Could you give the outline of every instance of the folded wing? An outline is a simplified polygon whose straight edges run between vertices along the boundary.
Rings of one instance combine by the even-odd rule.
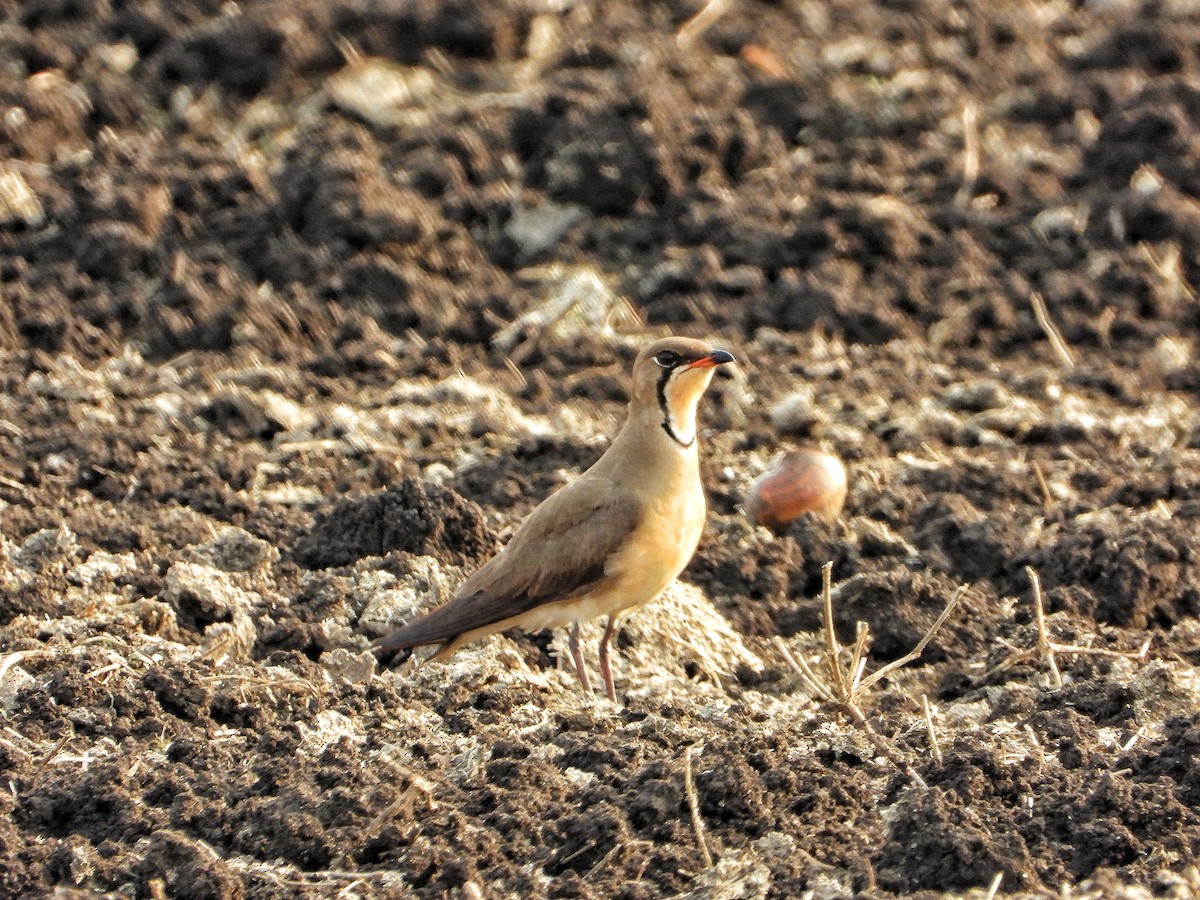
[[[606,568],[609,558],[624,545],[640,521],[640,504],[633,495],[616,490],[611,482],[583,477],[549,498],[533,512],[506,547],[465,581],[454,598],[375,643],[379,650],[394,650],[447,641],[473,630],[495,624],[548,603],[565,600],[592,590],[607,577]]]

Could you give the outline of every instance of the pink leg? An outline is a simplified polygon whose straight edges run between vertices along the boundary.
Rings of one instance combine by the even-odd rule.
[[[582,688],[587,693],[591,692],[590,680],[584,664],[583,656],[580,645],[580,625],[577,620],[573,625],[570,634],[569,645]]]
[[[601,672],[604,682],[606,694],[609,700],[616,702],[617,698],[610,663],[609,644],[616,631],[616,616],[611,616],[608,620],[606,628],[599,645],[599,655]]]

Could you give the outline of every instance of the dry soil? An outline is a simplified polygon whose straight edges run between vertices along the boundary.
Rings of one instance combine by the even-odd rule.
[[[1200,530],[1200,302],[1200,6],[1193,0],[812,0],[632,3],[627,0],[144,2],[137,0],[0,0],[0,892],[3,896],[768,898],[986,894],[1185,897],[1200,889]],[[667,331],[706,337],[736,353],[740,367],[715,382],[702,416],[709,527],[681,586],[631,619],[620,640],[620,707],[580,693],[554,634],[493,638],[442,664],[377,666],[367,642],[453,588],[537,502],[600,456],[624,409],[626,370],[638,346]],[[829,561],[840,636],[870,626],[870,670],[909,651],[953,595],[962,601],[920,660],[880,682],[861,703],[877,741],[836,706],[813,698],[780,651],[819,661],[821,565]],[[741,508],[747,486],[781,450],[820,445],[847,461],[851,494],[839,522],[803,518],[778,535],[749,525]],[[1039,576],[1061,684],[1039,650],[1030,569]]]

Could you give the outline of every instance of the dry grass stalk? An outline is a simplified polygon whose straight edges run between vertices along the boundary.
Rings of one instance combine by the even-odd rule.
[[[504,361],[506,369],[513,375],[517,386],[517,390],[522,391],[528,386],[528,379],[520,367],[511,358],[506,357]]]
[[[12,667],[24,660],[36,656],[44,656],[51,655],[45,651],[24,650],[26,651],[15,651],[0,659],[0,683],[2,683]]]
[[[1118,765],[1122,760],[1132,749],[1144,735],[1146,731],[1146,726],[1141,726],[1123,743],[1119,745],[1119,753],[1114,758],[1107,771],[1113,775],[1129,771],[1128,769],[1117,769]]]
[[[891,761],[919,786],[924,787],[925,783],[892,745],[876,732],[862,711],[860,703],[874,685],[895,671],[920,657],[927,645],[958,604],[965,592],[965,588],[960,588],[911,652],[883,666],[864,679],[870,631],[865,623],[859,622],[855,641],[848,664],[842,664],[843,648],[837,638],[834,627],[831,588],[832,562],[823,565],[822,597],[824,608],[823,620],[825,643],[825,658],[816,670],[804,658],[793,656],[780,637],[774,641],[789,664],[817,697],[840,707],[864,732],[880,753]]]
[[[231,855],[223,858],[225,863],[237,871],[258,876],[282,887],[308,889],[323,887],[342,887],[342,882],[353,882],[389,881],[397,878],[395,871],[389,869],[352,871],[331,869],[319,870],[301,870],[287,863],[266,863],[240,856]]]
[[[367,827],[367,833],[375,837],[387,823],[402,815],[405,820],[414,821],[414,803],[418,798],[423,799],[424,812],[433,812],[436,808],[434,797],[434,785],[426,779],[392,763],[392,768],[411,779],[409,784],[397,799],[393,801],[378,814]]]
[[[997,872],[992,881],[986,896],[986,900],[993,900],[997,895],[1003,879],[1003,872]]]
[[[705,868],[710,868],[713,864],[713,859],[706,840],[703,821],[700,813],[698,797],[694,782],[692,766],[692,756],[695,746],[688,746],[685,751],[684,758],[684,785],[693,827],[701,857]]]
[[[731,0],[709,0],[695,15],[682,25],[676,35],[677,45],[682,48],[688,47],[722,17],[731,5]]]
[[[1066,368],[1074,368],[1076,361],[1073,352],[1050,317],[1044,298],[1037,291],[1030,294],[1031,304],[1037,321],[1050,342],[1051,346],[1061,365]]]
[[[962,183],[954,199],[957,206],[966,206],[971,200],[980,170],[981,148],[978,125],[978,109],[975,103],[969,101],[965,106],[962,113],[964,146],[963,157],[963,174]]]
[[[1041,466],[1035,460],[1032,465],[1039,487],[1042,496],[1043,508],[1048,511],[1053,508],[1053,497]]]
[[[1173,298],[1195,300],[1198,292],[1188,283],[1183,262],[1184,258],[1178,241],[1167,242],[1161,257],[1157,255],[1152,247],[1145,242],[1139,243],[1139,250],[1155,271],[1163,280]]]
[[[932,707],[926,694],[922,694],[921,700],[928,734],[930,742],[931,752],[936,762],[939,766],[943,763],[943,759],[933,722],[934,707]]]
[[[1036,647],[1028,649],[1012,648],[1009,656],[987,673],[989,676],[1019,663],[1028,661],[1039,656],[1045,661],[1049,674],[1050,686],[1056,690],[1064,685],[1055,655],[1062,654],[1103,656],[1138,660],[1146,658],[1151,641],[1148,637],[1137,651],[1126,651],[1062,644],[1051,640],[1046,622],[1040,579],[1033,567],[1026,566],[1025,571],[1031,582],[1037,635]]]
[[[1030,567],[1025,568],[1031,582],[1034,599],[1035,615],[1038,633],[1038,648],[1046,662],[1052,684],[1056,689],[1062,687],[1062,679],[1047,631],[1041,592],[1040,580],[1036,572]]]
[[[11,751],[19,754],[27,759],[31,759],[33,758],[32,754],[3,737],[0,737],[0,746],[4,747]]]
[[[1029,740],[1030,745],[1037,757],[1039,765],[1044,762],[1045,757],[1040,743],[1032,727],[1029,723],[1024,723],[1023,730]]]
[[[43,755],[36,763],[31,785],[31,790],[36,788],[40,781],[52,762],[71,739],[75,736],[73,730],[63,735],[48,752]]]

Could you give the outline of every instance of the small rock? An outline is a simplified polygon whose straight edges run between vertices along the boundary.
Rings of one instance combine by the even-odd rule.
[[[342,679],[350,683],[368,683],[376,671],[376,656],[370,650],[356,653],[346,648],[337,648],[323,654],[320,658],[320,662],[334,677]]]
[[[581,333],[610,337],[616,329],[640,326],[640,320],[626,299],[612,289],[603,275],[593,268],[586,266],[566,266],[557,264],[523,270],[522,277],[547,283],[550,295],[544,302],[523,314],[496,335],[492,344],[502,351],[520,353],[521,346],[533,335],[540,340],[551,338],[562,340]]]
[[[78,543],[74,534],[63,524],[57,528],[41,530],[27,537],[13,556],[14,562],[21,567],[37,572],[42,572],[52,565],[67,561],[78,552]]]
[[[98,580],[113,580],[120,576],[133,572],[138,567],[133,553],[113,554],[103,551],[97,551],[89,556],[86,560],[73,568],[67,574],[67,580],[72,584],[80,586],[89,586]]]
[[[35,683],[34,677],[18,666],[14,665],[0,671],[0,710],[8,714],[13,709],[18,694]]]
[[[546,251],[553,249],[570,230],[588,214],[583,207],[573,204],[563,204],[547,201],[536,207],[519,206],[504,228],[506,236],[518,246],[524,259],[530,259]]]
[[[434,557],[422,556],[413,559],[411,572],[397,580],[393,588],[380,591],[372,596],[359,618],[359,627],[366,632],[381,635],[390,632],[420,613],[433,608],[452,597],[457,581],[456,577],[444,570]]]
[[[745,505],[747,515],[757,524],[772,528],[780,528],[807,512],[814,512],[828,519],[834,519],[841,513],[848,491],[848,476],[844,465],[836,456],[816,449],[802,448],[784,453],[770,469],[754,482],[748,494]]]
[[[251,608],[253,595],[235,585],[227,574],[215,568],[179,560],[171,566],[166,575],[166,589],[162,597],[174,607],[181,617],[205,619],[209,622],[219,619],[229,619],[233,614]]]
[[[446,94],[448,89],[432,71],[420,67],[404,66],[377,57],[359,57],[351,59],[345,67],[329,79],[326,89],[333,105],[344,112],[357,116],[375,127],[385,127],[396,124],[403,119],[402,111],[424,105]]]
[[[107,44],[96,47],[93,52],[94,58],[111,71],[120,74],[125,74],[131,71],[138,62],[138,50],[134,44],[126,42]]]
[[[1049,239],[1081,233],[1087,225],[1088,211],[1087,206],[1059,206],[1042,210],[1032,219],[1032,226],[1035,231],[1044,238]]]
[[[1172,372],[1181,370],[1190,365],[1195,358],[1195,342],[1190,338],[1171,335],[1166,335],[1156,340],[1150,359],[1161,372]]]
[[[782,832],[772,831],[755,841],[754,846],[757,851],[765,857],[774,857],[784,859],[788,859],[795,853],[796,841],[794,837]]]
[[[278,560],[280,553],[275,547],[236,526],[229,526],[222,529],[213,540],[205,544],[189,547],[185,555],[189,560],[227,572],[251,572],[261,570]]]
[[[812,388],[802,388],[789,394],[773,405],[770,410],[770,418],[775,429],[779,434],[804,436],[811,435],[818,427],[826,422],[828,417],[814,402]]]
[[[229,662],[240,663],[249,659],[258,633],[254,620],[244,611],[238,609],[230,622],[219,622],[208,625],[205,629],[201,645],[202,656],[215,660],[219,665]]]
[[[1003,406],[1010,402],[1011,396],[1007,389],[997,381],[992,379],[979,379],[952,385],[943,392],[940,399],[947,408],[962,412],[979,412]]]
[[[32,190],[18,169],[10,162],[0,162],[0,226],[20,223],[30,228],[37,228],[44,224],[46,219],[44,208],[36,193]]]

